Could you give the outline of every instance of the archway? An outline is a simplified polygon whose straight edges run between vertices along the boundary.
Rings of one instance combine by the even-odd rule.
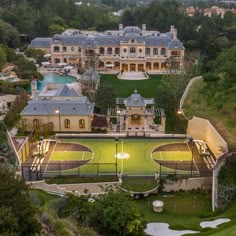
[[[136,64],[130,64],[130,72],[135,72],[136,70]]]
[[[131,115],[131,125],[133,125],[136,126],[134,125],[139,126],[141,123],[141,116],[138,114],[135,114]]]
[[[114,65],[114,69],[116,70],[120,70],[120,62],[115,62]]]
[[[166,70],[167,64],[166,62],[162,62],[161,65],[161,70]]]
[[[159,63],[158,62],[154,62],[153,66],[153,70],[159,70]]]
[[[122,70],[124,71],[128,71],[128,64],[122,64]]]
[[[142,64],[138,64],[138,71],[144,71],[144,65]]]
[[[147,62],[146,65],[146,70],[151,70],[151,62]]]

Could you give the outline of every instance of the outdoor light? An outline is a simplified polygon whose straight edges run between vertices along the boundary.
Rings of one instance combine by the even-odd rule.
[[[58,117],[59,121],[58,119],[59,125],[59,132],[61,132],[61,127],[60,116],[61,110],[60,112],[60,107],[58,107],[55,111],[56,114],[58,114]]]
[[[182,109],[178,109],[177,113],[180,114],[182,114]]]

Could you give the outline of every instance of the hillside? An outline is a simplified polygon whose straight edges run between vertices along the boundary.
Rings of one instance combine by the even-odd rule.
[[[236,97],[236,84],[232,85],[231,89],[218,91],[217,88],[215,94],[216,99],[210,98],[206,95],[208,91],[207,83],[202,80],[195,82],[191,88],[187,97],[184,104],[184,109],[185,115],[189,118],[196,116],[208,119],[215,126],[219,132],[224,138],[228,144],[231,150],[236,150],[236,103],[235,105]]]

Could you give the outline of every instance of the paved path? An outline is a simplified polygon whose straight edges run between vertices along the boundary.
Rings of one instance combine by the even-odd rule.
[[[67,193],[73,193],[76,195],[80,195],[89,194],[94,195],[103,194],[104,192],[104,188],[106,188],[110,186],[114,188],[119,184],[118,182],[94,183],[90,183],[70,184],[48,184],[44,182],[46,181],[39,181],[35,182],[28,182],[28,184],[31,184],[31,188],[34,189],[40,189],[45,191],[49,193],[52,193],[60,195],[64,195]]]
[[[198,80],[202,79],[202,76],[199,76],[192,78],[189,82],[182,96],[180,101],[179,108],[180,109],[182,110],[184,102],[188,94],[189,90],[194,82],[198,81]]]

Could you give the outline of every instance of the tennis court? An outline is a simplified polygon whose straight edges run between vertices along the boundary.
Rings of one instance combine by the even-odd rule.
[[[85,174],[112,174],[116,173],[116,163],[117,165],[117,172],[130,175],[153,175],[158,171],[160,171],[160,162],[162,166],[162,172],[170,172],[174,169],[166,164],[166,167],[163,163],[173,162],[177,162],[181,163],[186,162],[191,162],[192,158],[191,150],[189,148],[184,139],[124,139],[120,139],[119,142],[115,142],[114,139],[66,139],[64,140],[58,140],[45,169],[45,173],[53,172],[57,172],[60,167],[60,174],[78,174],[76,173]],[[129,158],[125,159],[120,159],[116,158],[116,153],[128,153]],[[182,167],[178,169],[183,173],[187,173],[191,169]],[[175,167],[174,166],[176,172],[176,165]]]

